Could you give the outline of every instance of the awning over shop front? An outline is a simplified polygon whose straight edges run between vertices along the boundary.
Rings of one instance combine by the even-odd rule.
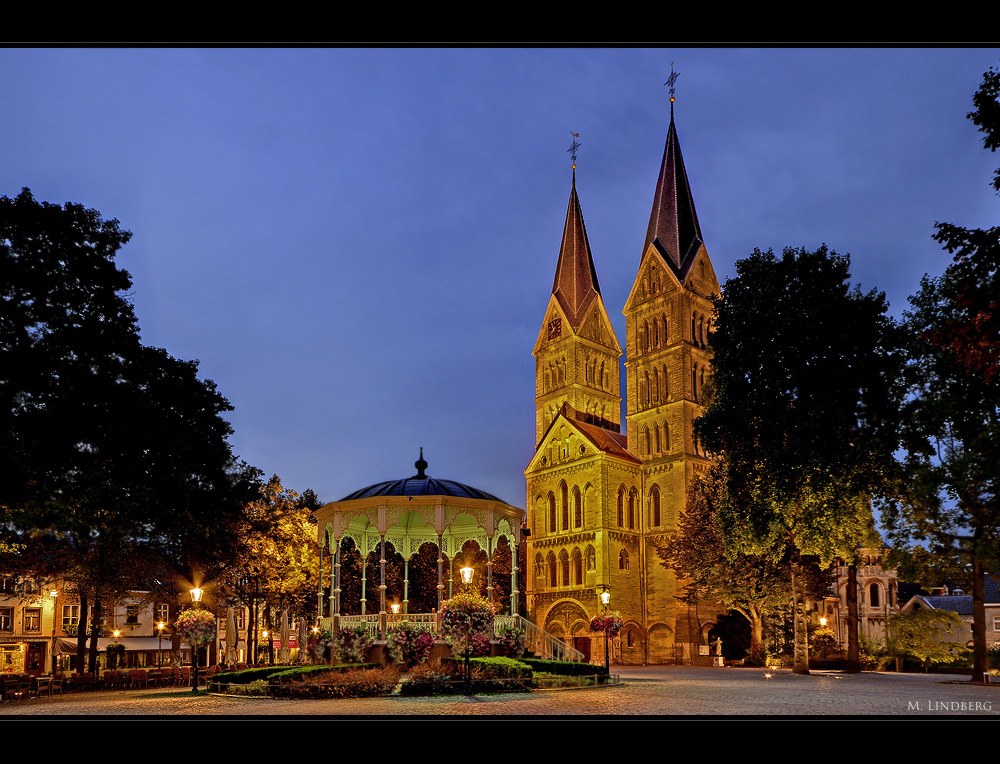
[[[127,652],[140,651],[157,651],[162,646],[163,652],[168,652],[172,646],[170,640],[161,641],[156,638],[125,637],[116,640],[125,646]],[[72,639],[61,638],[56,641],[54,655],[75,655],[77,651],[77,639]],[[114,643],[116,639],[102,637],[97,640],[98,652],[106,650],[107,645]],[[180,648],[182,652],[190,652],[190,646],[183,643]]]

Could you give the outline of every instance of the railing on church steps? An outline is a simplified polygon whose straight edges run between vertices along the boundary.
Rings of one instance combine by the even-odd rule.
[[[585,659],[584,654],[520,616],[500,615],[494,619],[494,632],[497,637],[504,627],[512,627],[524,631],[526,648],[546,659],[579,662]],[[389,625],[405,621],[436,634],[437,630],[437,613],[427,614],[387,614],[387,620]],[[365,615],[340,616],[341,627],[363,626],[376,638],[379,634],[379,614],[367,614]],[[322,618],[320,622],[320,627],[327,630],[333,630],[333,618]]]
[[[546,659],[576,662],[582,662],[585,658],[583,653],[568,645],[563,641],[543,630],[528,620],[520,616],[498,616],[495,620],[495,629],[499,630],[504,626],[511,626],[523,630],[525,634],[525,645],[528,650],[538,654]]]

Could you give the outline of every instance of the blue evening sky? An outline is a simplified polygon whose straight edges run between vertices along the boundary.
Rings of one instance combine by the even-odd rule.
[[[421,445],[433,476],[466,482],[524,507],[524,470],[534,449],[534,363],[531,353],[549,297],[570,186],[570,132],[579,132],[578,189],[606,307],[624,344],[623,305],[636,274],[668,122],[666,80],[672,60],[679,73],[675,119],[708,252],[722,283],[753,249],[827,245],[851,256],[854,281],[886,292],[897,317],[925,273],[940,274],[950,259],[931,238],[935,220],[982,228],[1000,224],[990,180],[1000,158],[987,152],[966,114],[985,70],[1000,63],[1000,51],[976,49],[754,49],[750,48],[574,49],[242,49],[0,49],[0,194],[12,196],[29,186],[38,200],[92,206],[135,234],[119,258],[134,280],[134,301],[145,342],[195,360],[233,404],[234,452],[296,490],[312,488],[327,502],[373,482],[410,476]]]

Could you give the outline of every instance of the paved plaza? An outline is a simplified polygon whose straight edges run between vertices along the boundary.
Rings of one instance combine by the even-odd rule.
[[[818,716],[883,717],[995,717],[1000,715],[1000,684],[985,686],[968,684],[967,677],[913,674],[867,673],[858,675],[818,672],[800,677],[782,669],[767,678],[765,670],[650,666],[646,667],[613,667],[622,679],[621,686],[473,697],[294,700],[224,697],[205,694],[193,697],[188,688],[73,693],[62,697],[4,703],[0,708],[0,717],[94,717],[117,716],[150,718],[176,715],[208,717],[394,717],[411,718],[432,716],[605,718],[670,717],[814,717]]]

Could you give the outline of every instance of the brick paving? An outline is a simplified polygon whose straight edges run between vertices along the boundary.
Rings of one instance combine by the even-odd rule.
[[[822,716],[985,717],[1000,715],[1000,685],[970,685],[964,677],[912,674],[872,673],[853,675],[819,672],[803,677],[781,669],[768,679],[763,670],[649,666],[651,667],[612,667],[622,678],[621,686],[463,698],[396,698],[317,700],[287,700],[191,695],[189,688],[85,692],[0,704],[0,717],[28,716],[91,717],[117,716],[136,717],[194,716],[209,717],[310,717],[314,716],[401,717],[451,716],[600,717]]]

